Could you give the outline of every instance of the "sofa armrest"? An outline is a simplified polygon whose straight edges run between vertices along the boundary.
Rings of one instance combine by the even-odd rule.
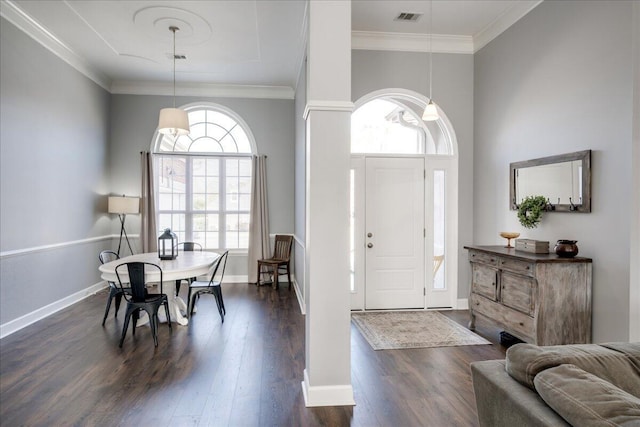
[[[505,371],[505,360],[492,360],[471,363],[471,370],[480,427],[502,427],[525,426],[531,427],[570,426],[543,401],[537,393],[516,381]]]

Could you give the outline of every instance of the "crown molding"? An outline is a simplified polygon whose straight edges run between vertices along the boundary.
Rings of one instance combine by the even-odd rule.
[[[111,80],[101,72],[91,66],[80,56],[43,26],[27,14],[21,9],[11,0],[2,0],[0,3],[0,15],[48,50],[104,89],[108,91],[111,84]]]
[[[265,99],[280,99],[293,100],[295,95],[294,88],[287,86],[232,85],[204,83],[176,83],[176,96],[218,97],[223,98],[242,98]],[[172,83],[151,82],[139,81],[114,81],[109,89],[112,94],[147,95],[158,95],[173,96],[173,87]]]
[[[474,44],[472,36],[431,35],[431,41],[429,34],[401,33],[373,32],[369,31],[352,31],[352,50],[377,50],[394,51],[417,52],[429,52],[429,44],[431,44],[433,52],[440,53],[470,54],[474,54]]]
[[[474,53],[478,51],[510,27],[545,0],[531,0],[529,1],[522,1],[514,2],[513,6],[506,11],[492,22],[473,36],[474,48]]]

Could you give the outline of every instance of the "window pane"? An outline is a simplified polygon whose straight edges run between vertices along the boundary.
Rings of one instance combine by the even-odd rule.
[[[360,107],[352,114],[351,127],[351,153],[386,153],[419,154],[424,153],[424,144],[425,124],[413,109],[402,104],[382,99],[375,99]]]
[[[238,230],[241,231],[249,231],[250,219],[250,215],[248,214],[239,214],[238,217]]]
[[[193,186],[192,191],[196,193],[204,193],[206,190],[206,177],[194,176],[192,182],[193,182]]]
[[[238,198],[237,194],[232,194],[234,195],[227,195],[226,198],[226,210],[229,211],[235,211],[239,210]]]
[[[190,111],[188,114],[189,124],[190,122],[190,127],[195,125],[195,124],[204,122],[206,121],[205,116],[205,111],[203,110],[193,110],[195,111]]]
[[[248,137],[244,131],[240,126],[236,126],[231,132],[231,135],[235,141],[239,153],[251,153],[251,148],[250,143]]]
[[[239,233],[238,234],[238,248],[248,248],[249,237],[249,233],[247,232],[241,232]]]
[[[229,249],[235,249],[239,248],[238,233],[236,232],[227,232],[225,237],[226,239],[226,248]]]
[[[193,161],[192,165],[193,175],[195,175],[202,176],[206,174],[206,164],[207,160],[203,158],[194,158]]]
[[[207,249],[216,249],[220,248],[219,239],[219,233],[217,232],[206,232],[205,234],[206,242],[203,246]]]
[[[445,249],[445,174],[443,170],[435,170],[433,176],[434,188],[434,225],[434,278],[433,289],[437,289],[442,290],[446,289],[445,275],[446,267],[444,260]]]
[[[219,210],[219,195],[217,194],[209,194],[207,195],[206,196],[206,209],[209,210],[213,210],[215,211]]]
[[[239,210],[242,211],[250,211],[251,196],[250,195],[240,195],[239,198]]]
[[[206,195],[204,194],[195,194],[193,195],[192,204],[193,202],[192,209],[198,211],[207,209],[206,208]]]
[[[215,214],[209,214],[207,215],[207,219],[206,230],[209,231],[219,231],[219,215]]]

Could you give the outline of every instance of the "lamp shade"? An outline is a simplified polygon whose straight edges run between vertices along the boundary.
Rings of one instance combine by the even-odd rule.
[[[109,196],[108,201],[108,213],[125,214],[138,214],[139,212],[140,199],[137,197],[113,196]]]
[[[190,130],[189,125],[188,115],[186,111],[178,108],[164,108],[160,110],[159,117],[158,132],[162,134],[167,134],[177,136],[189,134]]]
[[[422,118],[425,121],[435,121],[439,119],[440,117],[435,104],[430,100],[425,109]]]

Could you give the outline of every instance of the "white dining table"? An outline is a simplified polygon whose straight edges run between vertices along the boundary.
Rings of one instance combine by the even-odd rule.
[[[168,296],[170,316],[180,325],[187,325],[189,320],[186,316],[187,304],[180,297],[175,295],[175,281],[208,274],[213,264],[221,256],[214,252],[187,251],[179,252],[177,258],[172,260],[160,260],[157,252],[131,255],[98,266],[102,279],[114,283],[118,286],[118,278],[115,272],[116,267],[121,264],[131,262],[146,262],[158,265],[162,270],[162,282],[163,293]],[[145,283],[160,283],[160,272],[151,266],[145,269]],[[128,282],[127,268],[123,267],[118,271],[123,282]]]

